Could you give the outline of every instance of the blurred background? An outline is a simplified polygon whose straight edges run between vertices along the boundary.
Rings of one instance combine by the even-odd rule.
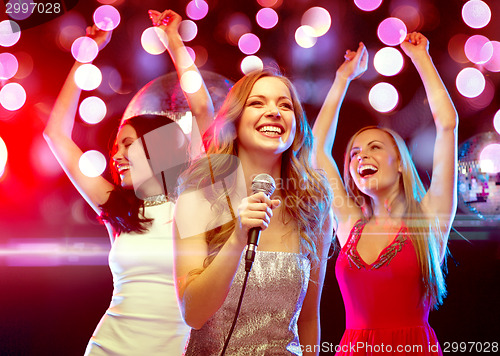
[[[42,138],[42,132],[55,100],[74,61],[90,62],[93,58],[92,46],[78,39],[84,35],[86,26],[95,22],[108,29],[114,28],[111,41],[89,65],[79,84],[84,90],[73,137],[82,148],[104,159],[99,169],[107,176],[108,149],[125,108],[137,92],[150,81],[175,69],[152,29],[147,10],[173,9],[183,17],[181,35],[200,69],[234,82],[250,70],[264,66],[278,67],[296,84],[309,120],[312,125],[347,48],[355,50],[361,40],[366,44],[370,56],[369,69],[361,78],[352,82],[343,105],[333,154],[340,165],[348,138],[361,127],[371,124],[392,127],[405,138],[424,182],[428,184],[432,168],[432,153],[435,134],[432,118],[418,73],[398,46],[406,33],[419,30],[430,40],[430,53],[459,112],[459,207],[449,245],[450,251],[448,285],[449,295],[442,307],[431,314],[430,322],[444,348],[446,342],[499,342],[500,252],[500,56],[500,1],[357,0],[339,1],[315,0],[210,0],[140,1],[136,0],[34,1],[4,0],[0,8],[0,355],[82,355],[87,342],[110,300],[113,282],[107,264],[109,240],[106,230],[68,180]],[[344,310],[334,273],[335,254],[329,263],[322,302],[322,340],[337,345],[344,328]]]

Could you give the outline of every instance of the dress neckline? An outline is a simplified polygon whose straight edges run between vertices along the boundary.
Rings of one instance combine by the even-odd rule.
[[[357,246],[363,230],[368,222],[367,220],[358,220],[353,227],[350,235],[346,253],[350,261],[359,268],[363,267],[369,269],[376,269],[384,265],[389,263],[402,248],[407,239],[407,228],[403,223],[389,244],[380,251],[375,261],[369,264],[362,258],[357,249]]]

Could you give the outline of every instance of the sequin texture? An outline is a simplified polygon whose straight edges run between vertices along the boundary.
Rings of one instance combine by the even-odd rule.
[[[303,255],[293,253],[258,251],[249,278],[238,320],[225,355],[302,355],[298,338],[297,322],[304,298],[306,294],[310,275],[310,261]],[[185,355],[219,355],[221,351],[233,320],[243,283],[245,273],[243,260],[238,269],[227,297],[220,309],[209,319],[201,329],[197,330],[192,329]]]

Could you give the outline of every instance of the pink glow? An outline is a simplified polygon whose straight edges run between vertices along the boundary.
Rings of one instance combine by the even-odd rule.
[[[496,41],[491,41],[492,49],[492,56],[489,61],[487,61],[484,65],[484,66],[488,71],[493,72],[500,72],[500,42]]]
[[[383,0],[354,0],[354,4],[360,9],[364,11],[372,11],[376,9],[381,5],[382,1]]]
[[[202,19],[207,15],[209,8],[208,4],[203,0],[191,0],[186,7],[186,12],[187,16],[193,20],[198,20]]]
[[[487,37],[480,35],[473,35],[466,41],[464,49],[466,55],[468,59],[472,62],[476,64],[482,64],[490,60],[493,54],[493,46]]]
[[[251,33],[246,33],[239,38],[238,45],[239,49],[245,54],[250,55],[254,54],[260,49],[261,43],[258,37],[255,35]]]
[[[98,46],[96,42],[92,38],[85,36],[76,39],[71,47],[71,52],[74,58],[78,61],[82,63],[88,63],[94,60],[98,53]]]
[[[10,53],[0,53],[0,79],[6,80],[11,78],[17,73],[19,66],[18,62],[16,57]]]
[[[378,27],[377,34],[380,40],[385,44],[389,46],[394,46],[402,43],[405,38],[407,34],[407,30],[406,26],[403,21],[399,19],[394,17],[390,17],[382,21]]]
[[[273,28],[278,22],[278,15],[274,9],[270,8],[264,8],[260,10],[259,10],[256,16],[256,20],[260,27],[267,29]]]
[[[121,18],[119,13],[117,9],[110,5],[103,5],[96,9],[93,16],[95,25],[102,30],[106,31],[110,31],[114,29],[119,25]]]

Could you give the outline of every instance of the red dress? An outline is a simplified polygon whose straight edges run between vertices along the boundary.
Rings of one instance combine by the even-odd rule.
[[[358,221],[354,226],[346,243],[343,247],[336,262],[336,275],[343,298],[346,314],[346,330],[336,350],[336,355],[379,355],[383,354],[406,355],[443,355],[433,329],[428,325],[429,303],[422,302],[423,286],[416,253],[405,227],[401,228],[393,240],[380,254],[375,262],[369,265],[365,263],[357,251],[357,245],[366,221]]]

